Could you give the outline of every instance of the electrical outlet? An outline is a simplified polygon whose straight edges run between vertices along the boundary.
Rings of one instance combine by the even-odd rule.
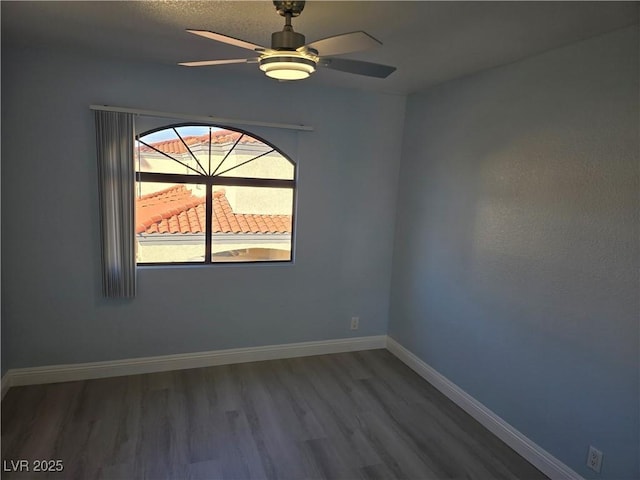
[[[603,457],[603,453],[591,445],[589,448],[587,460],[587,466],[591,469],[599,473],[600,473],[602,464]]]
[[[359,327],[359,317],[355,316],[351,318],[350,330],[357,330]]]

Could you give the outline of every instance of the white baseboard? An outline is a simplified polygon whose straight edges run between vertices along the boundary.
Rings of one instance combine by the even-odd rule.
[[[11,386],[10,381],[10,377],[7,372],[2,376],[0,386],[1,384],[0,393],[0,399],[4,398],[5,395]]]
[[[528,438],[485,406],[419,358],[392,338],[387,336],[387,349],[456,404],[538,469],[553,480],[584,480],[583,477]]]
[[[14,369],[9,369],[2,378],[2,398],[10,387],[28,385],[53,383],[168,371],[258,361],[298,357],[385,348],[387,335],[372,336],[254,347],[150,357],[88,363]]]

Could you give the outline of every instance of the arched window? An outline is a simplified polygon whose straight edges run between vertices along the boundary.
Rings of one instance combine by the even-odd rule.
[[[136,252],[138,264],[206,264],[224,262],[288,262],[293,260],[293,235],[296,177],[296,167],[293,161],[268,142],[244,131],[208,125],[180,124],[146,132],[136,138]]]

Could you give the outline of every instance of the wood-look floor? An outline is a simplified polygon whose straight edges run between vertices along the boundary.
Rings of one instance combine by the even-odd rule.
[[[2,402],[2,448],[3,470],[11,469],[11,460],[62,459],[65,471],[56,474],[3,472],[2,478],[127,479],[396,479],[542,479],[546,477],[384,349],[370,351],[261,362],[75,382],[12,388]]]

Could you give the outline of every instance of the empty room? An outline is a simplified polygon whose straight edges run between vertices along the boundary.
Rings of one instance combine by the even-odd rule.
[[[171,1],[1,1],[1,267],[2,479],[546,479],[631,480],[640,478],[640,2]]]

